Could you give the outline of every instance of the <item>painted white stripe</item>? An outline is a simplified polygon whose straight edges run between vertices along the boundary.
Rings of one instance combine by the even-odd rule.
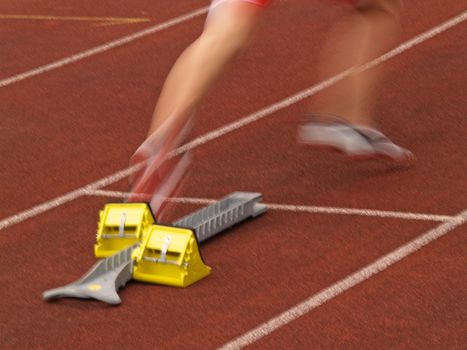
[[[218,350],[232,350],[241,349],[255,342],[313,310],[321,305],[379,273],[430,243],[447,234],[467,221],[467,209],[449,221],[438,226],[433,229],[426,232],[418,237],[350,275],[293,307],[239,337],[220,347]]]
[[[365,70],[375,66],[431,38],[465,21],[467,17],[467,10],[463,13],[404,43],[382,56],[360,67],[343,72],[333,77],[272,105],[232,123],[199,137],[191,142],[175,150],[172,155],[176,155],[197,147],[231,132],[273,113],[299,102],[336,83],[344,78],[353,72]],[[0,221],[0,230],[40,214],[46,211],[85,195],[91,185],[93,189],[101,188],[105,186],[118,181],[123,178],[119,174],[126,172],[128,176],[138,168],[135,167],[122,170],[117,173],[104,178],[92,184],[83,187],[12,216],[4,219]],[[105,183],[105,185],[99,186],[95,186],[96,183]],[[198,11],[206,11],[207,7],[200,10]],[[24,77],[16,81],[28,78]],[[0,85],[5,81],[0,81]],[[10,82],[6,85],[14,83]]]
[[[89,192],[97,188],[101,188],[126,178],[143,165],[138,165],[123,170],[85,186],[77,189],[66,194],[50,200],[39,205],[32,207],[32,208],[6,218],[0,221],[0,231],[15,224],[19,223],[53,209],[61,205],[65,204],[83,196]]]
[[[148,28],[98,46],[62,59],[36,68],[2,80],[0,80],[0,87],[4,87],[18,82],[64,66],[101,53],[120,46],[127,44],[136,40],[163,30],[167,29],[176,25],[195,18],[205,14],[208,12],[209,7],[203,7],[183,15],[164,22]]]
[[[273,210],[297,212],[303,212],[315,214],[329,214],[350,215],[371,217],[390,218],[426,221],[435,221],[444,222],[454,220],[454,216],[430,214],[377,210],[369,209],[347,208],[330,207],[278,204],[265,203],[269,210]],[[215,199],[179,197],[177,198],[167,198],[167,201],[184,204],[208,205],[217,201]],[[99,196],[124,199],[129,197],[131,193],[115,191],[94,190],[86,192],[86,195],[93,196]],[[150,196],[141,193],[141,201],[149,200]]]
[[[14,14],[0,14],[0,20],[24,20],[29,21],[33,20],[38,21],[70,21],[93,22],[105,22],[128,23],[134,23],[147,22],[151,20],[148,18],[120,17],[102,17],[80,16],[65,16],[43,15],[36,15]]]
[[[387,218],[392,218],[412,220],[431,221],[438,221],[443,222],[452,220],[453,216],[428,214],[405,212],[376,210],[370,209],[346,208],[311,206],[272,204],[267,204],[268,208],[275,210],[290,211],[297,212],[318,213],[335,214],[350,215]]]

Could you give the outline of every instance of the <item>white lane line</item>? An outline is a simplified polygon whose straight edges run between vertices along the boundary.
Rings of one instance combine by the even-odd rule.
[[[169,28],[184,22],[206,14],[208,11],[209,7],[203,7],[196,10],[148,28],[98,46],[48,64],[36,68],[2,80],[0,80],[0,87],[4,87],[18,82],[64,66],[81,60],[86,58],[129,43],[141,38]]]
[[[94,190],[111,184],[128,177],[132,173],[142,165],[138,165],[120,171],[110,176],[104,178],[80,188],[77,189],[66,194],[55,198],[41,204],[19,213],[6,218],[0,221],[0,231],[15,224],[19,223],[53,209],[81,197]]]
[[[331,214],[348,215],[385,218],[393,218],[411,220],[447,222],[456,218],[454,216],[430,214],[391,211],[387,211],[368,209],[346,208],[315,206],[295,205],[279,204],[265,203],[270,210],[297,212],[303,212],[315,214]],[[167,201],[184,204],[188,204],[205,205],[215,203],[216,199],[198,198],[179,197],[177,198],[168,198]],[[123,199],[130,197],[130,193],[115,191],[97,190],[87,191],[86,195],[93,196],[98,196]],[[150,196],[141,193],[141,199],[142,201],[150,199]]]
[[[147,22],[151,20],[149,18],[133,17],[103,17],[81,16],[66,16],[44,15],[37,15],[15,14],[0,14],[0,20],[13,20],[36,21],[62,21],[66,22],[70,21],[87,22],[97,22],[124,23],[136,23]]]
[[[241,349],[255,342],[313,310],[321,305],[379,273],[430,243],[447,234],[467,221],[467,210],[465,210],[449,221],[438,226],[428,231],[400,247],[377,260],[327,288],[309,297],[309,298],[284,312],[244,334],[221,346],[218,350],[228,350]]]
[[[369,209],[347,208],[342,208],[332,207],[292,205],[272,204],[267,204],[268,208],[275,210],[290,211],[297,212],[318,213],[335,214],[350,215],[387,218],[394,218],[410,220],[433,221],[445,222],[453,219],[453,216],[431,214],[415,213],[408,212],[386,211]]]
[[[380,57],[364,65],[354,69],[348,70],[285,99],[248,116],[240,119],[199,137],[187,144],[175,150],[173,153],[178,154],[197,147],[262,118],[301,101],[306,98],[338,82],[353,72],[359,72],[373,67],[425,41],[461,23],[467,19],[467,11],[464,12],[453,18],[423,33],[404,43]],[[18,214],[4,219],[0,221],[0,230],[30,218],[82,196],[85,195],[90,186],[96,189],[118,181],[123,178],[117,175],[125,171],[129,175],[135,171],[135,168],[127,168],[115,174],[110,175],[96,182],[97,183],[104,182],[107,184],[96,188],[93,183],[83,187],[22,212]]]

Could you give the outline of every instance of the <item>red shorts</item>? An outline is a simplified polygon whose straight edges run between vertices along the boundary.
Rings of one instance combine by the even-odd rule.
[[[260,6],[265,7],[269,4],[271,0],[212,0],[212,2],[211,6],[213,7],[219,5],[220,3],[232,1],[240,1],[247,2]],[[356,5],[357,0],[338,0],[337,1],[345,2]]]
[[[264,7],[267,6],[270,1],[271,0],[212,0],[211,8],[212,7],[219,5],[220,3],[234,1],[238,1],[247,2],[260,6]]]

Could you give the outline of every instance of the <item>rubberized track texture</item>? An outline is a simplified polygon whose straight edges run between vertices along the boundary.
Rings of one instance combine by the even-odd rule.
[[[462,1],[413,0],[405,5],[400,45],[365,65],[323,80],[316,78],[313,65],[331,24],[339,17],[343,7],[318,0],[276,1],[266,11],[251,44],[232,63],[201,106],[190,141],[175,152],[191,149],[194,159],[189,178],[181,196],[174,199],[178,218],[232,191],[260,192],[270,209],[267,214],[202,244],[203,260],[214,269],[209,277],[184,290],[133,282],[119,294],[125,302],[119,307],[72,299],[49,304],[41,300],[43,290],[77,279],[95,260],[92,253],[99,209],[107,202],[126,198],[128,187],[128,160],[145,135],[157,97],[171,64],[202,29],[209,0],[107,2],[67,1],[52,5],[50,0],[23,2],[7,0],[0,3],[0,36],[2,40],[0,75],[0,148],[1,152],[0,255],[0,349],[68,349],[132,347],[142,349],[282,349],[401,348],[428,349],[465,349],[466,283],[466,202],[465,99],[467,27],[467,7]],[[412,169],[392,169],[378,162],[346,163],[332,153],[307,150],[296,143],[297,126],[311,99],[352,72],[385,67],[388,77],[376,96],[377,121],[387,136],[416,153],[418,161]]]

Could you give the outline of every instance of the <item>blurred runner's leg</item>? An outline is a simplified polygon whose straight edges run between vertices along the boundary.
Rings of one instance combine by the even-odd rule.
[[[312,145],[326,145],[340,150],[359,159],[381,157],[399,163],[411,163],[414,158],[411,152],[394,144],[385,136],[375,128],[374,111],[375,92],[383,82],[384,66],[380,65],[359,74],[354,74],[324,91],[315,98],[312,115],[319,116],[321,120],[319,125],[312,121],[299,129],[299,137],[302,142]],[[402,0],[355,0],[343,20],[334,27],[322,51],[318,66],[319,78],[323,80],[354,66],[360,66],[383,54],[394,46],[399,36],[400,26],[400,13],[402,9]],[[332,116],[327,124],[324,119],[327,114]],[[339,123],[335,122],[338,118],[345,119]]]
[[[173,195],[189,166],[189,155],[172,157],[170,152],[184,143],[189,132],[190,121],[195,112],[197,107],[201,100],[219,76],[228,62],[246,43],[253,29],[261,9],[254,1],[240,0],[233,1],[216,1],[210,11],[202,34],[180,56],[172,68],[166,80],[155,109],[147,140],[140,146],[131,159],[130,164],[144,163],[141,167],[130,179],[131,191],[130,201],[141,201],[141,193],[151,198],[151,206],[157,220],[163,220],[164,212],[168,210],[164,198]]]

